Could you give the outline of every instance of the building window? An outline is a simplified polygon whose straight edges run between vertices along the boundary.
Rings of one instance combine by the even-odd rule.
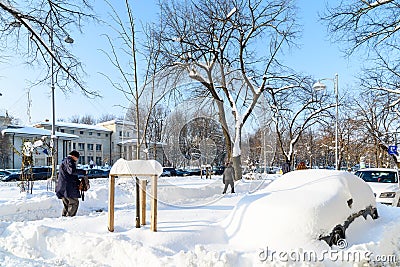
[[[96,162],[95,162],[97,166],[101,166],[102,164],[102,158],[100,157],[96,157]]]
[[[90,164],[91,161],[94,162],[93,160],[93,156],[87,156],[87,164]]]
[[[74,134],[76,132],[74,130],[70,130],[70,134]]]
[[[84,134],[84,131],[82,131],[78,132],[82,135]]]
[[[93,132],[89,132],[90,137],[92,134],[93,136]]]
[[[97,133],[97,136],[101,136],[101,133]]]
[[[108,133],[106,133],[105,136],[108,137]]]
[[[64,133],[66,131],[64,129],[60,129],[60,132]]]
[[[87,144],[87,149],[91,151],[93,151],[93,146],[94,148],[93,144]]]
[[[123,136],[123,132],[121,130],[119,133],[120,138],[121,137]]]
[[[102,149],[102,145],[100,144],[96,144],[96,151],[101,151]]]
[[[72,149],[75,150],[76,150],[76,143],[73,143],[72,145]]]
[[[78,149],[80,150],[84,150],[84,143],[78,143]]]

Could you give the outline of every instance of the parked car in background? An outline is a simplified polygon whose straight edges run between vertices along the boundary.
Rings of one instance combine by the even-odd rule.
[[[86,170],[86,175],[87,175],[89,179],[100,178],[108,178],[109,176],[110,170],[96,169],[90,169]]]
[[[24,174],[18,173],[12,173],[3,177],[2,180],[7,182],[10,181],[16,181],[20,180],[22,175],[28,176],[32,174],[32,180],[45,180],[51,177],[52,173],[52,171],[51,167],[45,166],[40,166],[42,167],[36,166],[38,167],[26,168],[23,173]]]
[[[177,176],[177,172],[175,168],[173,167],[163,167],[163,171],[169,172],[171,174],[168,176]]]
[[[191,169],[187,170],[190,176],[200,176],[202,171],[200,168],[193,168],[195,169]],[[205,169],[203,173],[204,175],[205,173]]]
[[[399,181],[399,174],[397,169],[377,168],[369,168],[367,169],[360,169],[354,173],[365,181],[371,188],[375,195],[377,202],[381,203],[395,206],[399,206],[400,203],[395,203],[395,199],[398,199],[400,194]]]
[[[162,171],[161,177],[171,177],[171,172],[167,170],[164,168],[163,169],[163,173]]]
[[[5,169],[5,170],[10,172],[13,173],[21,173],[21,169]]]
[[[212,174],[217,175],[222,175],[225,169],[225,166],[214,166],[212,169]]]
[[[12,174],[11,173],[11,172],[4,170],[0,170],[0,179],[1,181],[4,177],[4,176]]]
[[[186,170],[182,169],[176,169],[176,176],[189,176],[190,174],[190,172]]]

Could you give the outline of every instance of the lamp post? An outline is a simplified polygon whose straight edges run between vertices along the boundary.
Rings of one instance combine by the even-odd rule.
[[[51,179],[52,181],[56,181],[57,177],[57,173],[56,171],[58,159],[58,152],[56,148],[57,141],[57,137],[55,131],[56,127],[55,124],[55,93],[54,70],[54,58],[55,57],[51,56],[51,88],[52,110],[52,123],[51,140],[51,144],[52,168],[52,172]],[[50,17],[50,28],[51,26],[49,40],[50,38],[50,48],[53,55],[55,55],[54,47],[53,30],[53,23],[51,15]],[[68,34],[64,41],[69,44],[72,44],[74,41]]]
[[[325,78],[320,80],[316,83],[313,85],[313,89],[317,91],[325,90],[327,86],[323,83],[320,82],[324,80],[329,80],[333,82],[334,83],[334,87],[336,103],[335,125],[335,169],[339,171],[338,158],[338,110],[338,104],[339,100],[338,95],[338,74],[336,73],[334,78],[333,79],[329,78]]]

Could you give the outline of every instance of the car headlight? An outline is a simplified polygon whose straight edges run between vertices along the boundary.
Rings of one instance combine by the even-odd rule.
[[[385,192],[380,194],[380,198],[394,198],[396,194],[395,192]]]

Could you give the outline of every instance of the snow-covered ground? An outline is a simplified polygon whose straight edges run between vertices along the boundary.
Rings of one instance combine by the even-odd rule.
[[[68,218],[61,217],[62,204],[51,191],[47,191],[47,181],[34,182],[33,194],[20,193],[16,183],[0,183],[0,266],[272,266],[362,266],[362,260],[368,258],[378,261],[400,265],[400,208],[377,205],[380,217],[376,220],[359,218],[351,224],[346,233],[348,248],[329,247],[324,241],[296,239],[296,236],[282,236],[282,243],[275,239],[273,244],[267,244],[272,232],[284,232],[285,228],[297,223],[296,216],[301,216],[301,212],[291,215],[292,220],[282,221],[278,229],[271,229],[269,222],[274,214],[260,206],[260,202],[256,200],[262,197],[269,184],[280,175],[271,175],[263,180],[243,180],[236,183],[235,188],[237,193],[222,195],[223,186],[220,175],[206,180],[199,177],[184,177],[160,178],[158,184],[158,217],[157,232],[150,231],[150,205],[148,200],[147,213],[147,225],[135,229],[135,211],[134,178],[117,178],[115,200],[115,232],[109,232],[107,228],[108,218],[108,179],[91,179],[91,188],[85,195],[85,201],[81,201],[77,217]],[[251,221],[257,221],[258,227],[252,227]],[[232,222],[239,226],[232,232]],[[259,245],[265,235],[265,244]],[[292,238],[293,242],[286,242]]]

